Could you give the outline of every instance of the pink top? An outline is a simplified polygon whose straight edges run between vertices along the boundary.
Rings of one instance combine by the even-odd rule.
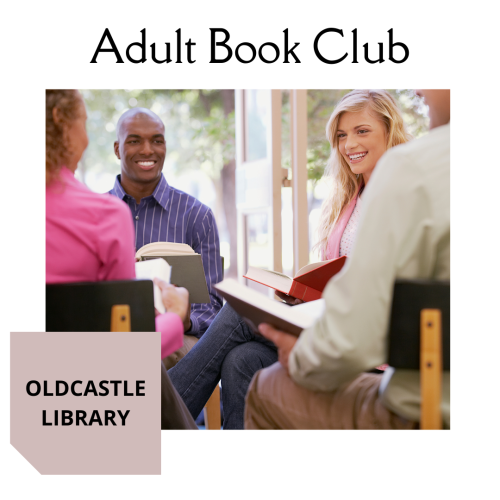
[[[353,198],[345,208],[340,217],[337,221],[329,237],[327,247],[326,254],[322,254],[322,260],[328,260],[340,257],[340,245],[342,237],[356,204],[361,187],[361,185],[356,192],[355,196]]]
[[[176,314],[167,312],[156,316],[155,326],[157,331],[161,332],[161,360],[179,349],[183,346],[184,328],[181,318]]]
[[[94,193],[76,179],[69,169],[61,167],[60,178],[46,187],[46,283],[56,283],[131,279],[135,277],[134,231],[129,209],[124,203],[111,195]],[[178,314],[167,313],[156,318],[156,327],[162,334],[162,358],[180,348],[183,343],[183,326]]]

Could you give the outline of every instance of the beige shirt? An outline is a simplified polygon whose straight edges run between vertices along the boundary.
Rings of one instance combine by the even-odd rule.
[[[290,355],[289,368],[292,378],[299,384],[312,390],[331,391],[360,374],[387,361],[387,333],[393,286],[395,278],[449,280],[450,274],[450,124],[434,129],[426,136],[391,149],[380,160],[365,191],[356,240],[351,256],[341,272],[329,282],[323,293],[326,305],[325,314],[310,328],[303,331]],[[381,386],[381,397],[387,408],[404,417],[414,420],[419,420],[419,373],[388,369]],[[445,425],[449,425],[449,373],[443,379],[443,414]]]

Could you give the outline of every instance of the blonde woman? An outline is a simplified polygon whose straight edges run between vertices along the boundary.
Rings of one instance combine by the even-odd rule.
[[[314,248],[319,250],[322,260],[327,260],[350,254],[356,233],[362,201],[362,191],[366,187],[378,161],[387,149],[409,141],[410,137],[405,130],[401,113],[394,98],[385,90],[352,90],[341,99],[330,118],[326,128],[326,134],[331,146],[331,153],[324,176],[331,184],[329,194],[323,203],[318,230],[318,241]]]
[[[339,101],[326,126],[326,134],[331,146],[331,152],[325,172],[324,177],[330,185],[329,193],[323,203],[318,228],[318,241],[313,249],[319,250],[321,260],[328,260],[350,255],[354,242],[359,220],[359,215],[362,204],[362,192],[367,185],[378,161],[387,149],[409,141],[410,137],[405,129],[401,113],[394,98],[385,90],[352,90]],[[278,292],[279,297],[290,304],[298,304],[302,301]]]
[[[327,136],[332,148],[326,175],[332,179],[332,191],[323,206],[318,247],[321,251],[322,259],[331,259],[343,255],[349,255],[356,231],[362,188],[366,186],[378,160],[388,148],[406,142],[409,138],[404,129],[402,117],[395,101],[385,90],[355,90],[343,97],[332,114],[327,126]],[[171,380],[195,419],[221,379],[225,429],[243,429],[245,396],[252,377],[260,369],[269,366],[278,360],[277,350],[273,343],[253,332],[236,312],[226,303],[203,336],[188,354],[174,367],[169,370]],[[280,293],[281,298],[290,303],[301,302]]]

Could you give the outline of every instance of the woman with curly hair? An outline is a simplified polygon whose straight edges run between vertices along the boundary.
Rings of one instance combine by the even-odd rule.
[[[110,196],[93,193],[75,178],[74,174],[80,160],[88,144],[88,139],[85,126],[87,117],[85,106],[81,96],[77,90],[46,90],[46,282],[52,283],[127,279],[134,276],[135,272],[134,266],[133,225],[125,205]]]
[[[88,144],[88,139],[85,126],[87,115],[82,97],[77,90],[46,90],[46,283],[55,283],[131,279],[135,277],[134,231],[129,209],[126,204],[111,195],[94,193],[76,179],[74,173]],[[168,312],[156,317],[156,329],[161,332],[162,358],[182,346],[184,329],[183,325],[189,306],[188,291],[159,281],[164,304]],[[161,362],[162,374],[162,428],[197,429],[194,421],[172,385],[164,367]]]
[[[327,125],[327,137],[331,146],[331,154],[325,174],[331,185],[331,191],[323,205],[317,248],[319,248],[323,260],[350,254],[358,225],[362,191],[366,187],[379,159],[387,149],[407,141],[410,137],[405,131],[401,114],[393,97],[385,90],[355,90],[345,95],[338,103]],[[193,416],[197,416],[221,379],[225,429],[243,429],[245,396],[252,377],[260,369],[269,366],[278,360],[276,348],[272,342],[254,333],[236,312],[226,303],[197,345],[176,365],[168,371],[172,381]],[[278,293],[279,297],[291,304],[298,304],[300,300]]]

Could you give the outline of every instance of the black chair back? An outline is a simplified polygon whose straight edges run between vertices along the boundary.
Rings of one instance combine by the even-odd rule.
[[[442,336],[443,370],[450,371],[450,282],[421,280],[395,280],[389,331],[389,355],[388,364],[394,368],[420,370],[420,313],[422,309],[440,309],[442,317]]]
[[[150,332],[155,331],[155,320],[153,282],[149,280],[123,280],[117,281],[53,284],[46,284],[46,332],[89,332],[110,331],[111,309],[113,305],[126,304],[130,306],[131,326],[131,331]]]

